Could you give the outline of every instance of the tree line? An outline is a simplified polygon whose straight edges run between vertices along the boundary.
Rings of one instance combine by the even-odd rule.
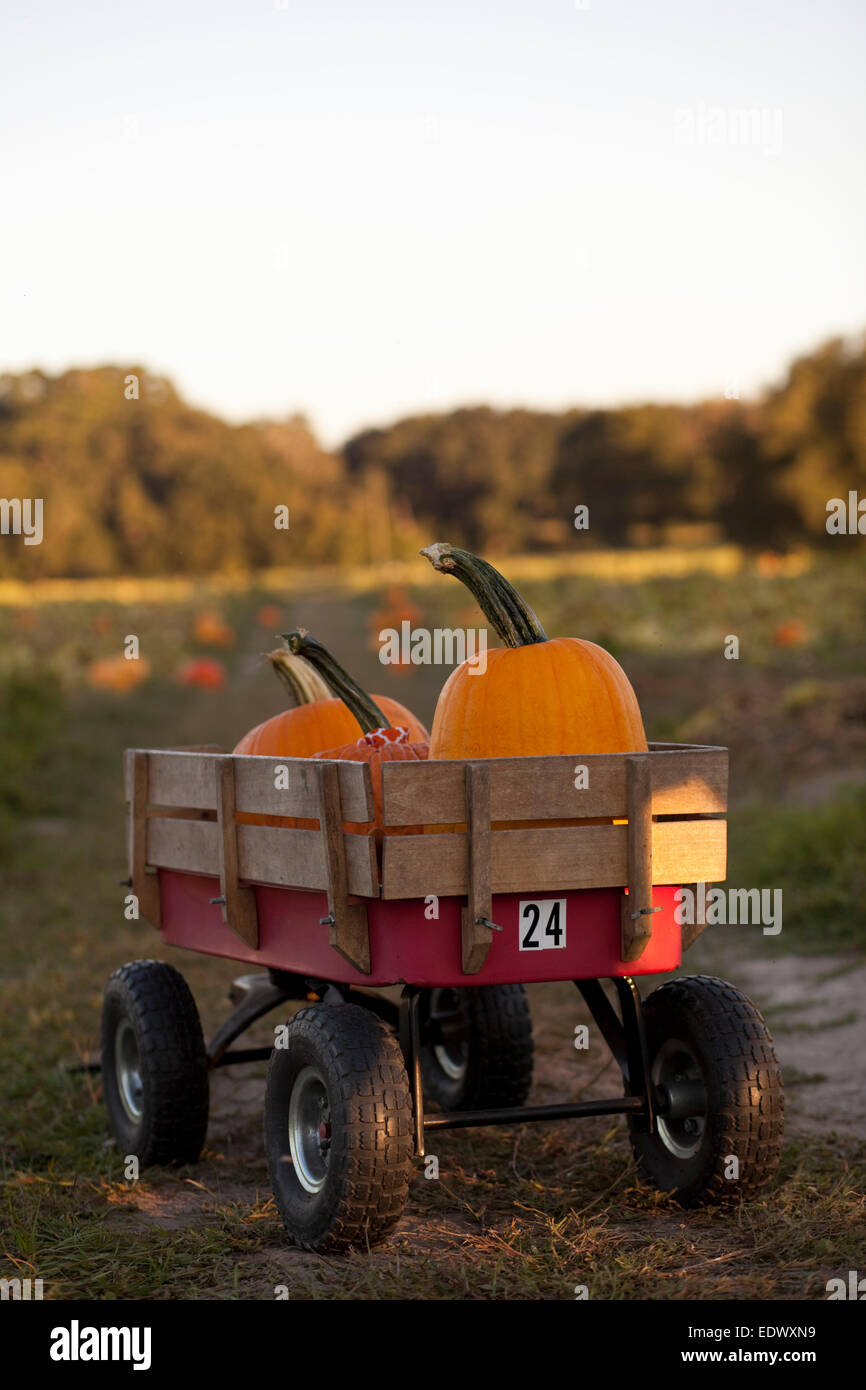
[[[855,491],[866,498],[866,340],[834,339],[792,362],[783,380],[755,401],[714,399],[694,405],[644,404],[604,410],[579,408],[560,413],[480,406],[407,418],[385,427],[363,431],[334,452],[323,449],[302,417],[235,426],[184,402],[169,381],[137,368],[105,367],[51,375],[38,371],[0,377],[0,498],[43,498],[44,540],[28,547],[15,535],[0,535],[0,575],[28,577],[182,573],[253,569],[271,565],[347,564],[407,555],[432,539],[448,539],[492,554],[580,545],[619,546],[728,539],[750,548],[783,550],[797,544],[826,542],[827,500]],[[587,508],[589,528],[575,533],[576,507]],[[288,508],[288,530],[274,522]]]

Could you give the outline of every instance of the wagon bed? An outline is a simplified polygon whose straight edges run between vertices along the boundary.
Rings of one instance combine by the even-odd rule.
[[[171,945],[349,985],[455,986],[651,974],[675,969],[702,925],[682,927],[675,921],[675,892],[681,885],[722,880],[726,871],[727,749],[653,742],[646,753],[386,763],[382,767],[382,819],[386,834],[379,852],[373,836],[344,829],[374,819],[370,768],[361,762],[226,755],[217,749],[129,750],[125,755],[130,881],[142,914]],[[553,943],[533,928],[534,906],[557,903]],[[315,830],[247,822],[247,816],[299,818],[319,823]]]

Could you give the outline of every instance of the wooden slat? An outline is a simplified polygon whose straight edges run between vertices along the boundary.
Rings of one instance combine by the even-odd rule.
[[[244,881],[325,891],[327,887],[327,869],[320,831],[258,826],[238,825],[238,874]],[[153,818],[148,821],[148,861],[150,865],[215,876],[219,876],[219,831],[215,822]],[[369,897],[378,895],[378,877],[374,843],[371,837],[345,834],[348,890],[353,895]]]
[[[630,963],[640,958],[652,936],[653,836],[652,807],[652,775],[649,755],[629,756],[626,763],[627,797],[628,894],[623,894],[621,905],[621,959]]]
[[[199,744],[195,745],[182,745],[174,746],[169,749],[163,749],[158,751],[196,753],[205,753],[224,754],[225,752],[220,745],[214,744]]]
[[[239,812],[269,814],[317,819],[319,788],[316,760],[308,759],[237,755],[233,759],[236,770],[236,805]],[[159,750],[149,752],[149,800],[152,805],[211,810],[217,809],[215,771],[218,757],[204,753]],[[346,822],[366,823],[374,818],[374,806],[369,768],[366,764],[339,761],[338,768],[340,796]],[[275,769],[279,767],[286,767],[288,785],[284,790],[275,787]],[[130,793],[127,776],[127,799]]]
[[[220,865],[220,833],[216,821],[185,820],[151,817],[147,824],[147,861],[149,865],[219,877]]]
[[[492,822],[606,817],[621,818],[627,816],[626,754],[483,760],[490,766]],[[389,762],[383,765],[383,821],[384,825],[463,824],[465,761]],[[726,749],[673,749],[648,754],[653,767],[653,814],[716,814],[726,811],[729,757]],[[575,767],[587,767],[587,788],[575,788]]]
[[[490,806],[490,769],[482,763],[465,765],[465,808],[463,813],[467,826],[466,844],[467,852],[468,902],[461,910],[461,935],[462,969],[464,974],[478,974],[486,959],[492,939],[492,928],[488,925],[492,911],[490,843],[491,839]]]
[[[238,811],[318,819],[319,801],[319,769],[323,760],[251,756],[235,757]],[[375,811],[369,765],[346,761],[335,761],[344,822],[365,823],[373,820]],[[275,770],[279,767],[286,767],[288,787],[278,789],[275,785]]]
[[[322,760],[318,765],[320,839],[327,870],[328,918],[330,944],[334,950],[362,973],[370,973],[370,945],[366,905],[349,902],[348,872],[342,823],[345,813],[341,805],[338,763]]]
[[[219,755],[187,752],[155,752],[150,753],[150,774],[149,799],[152,804],[199,809],[217,809],[216,770]]]
[[[491,839],[492,892],[502,893],[626,886],[628,881],[627,826],[587,826],[492,831]],[[385,837],[383,849],[383,896],[389,899],[414,897],[464,895],[467,891],[465,834],[424,834]],[[726,821],[709,819],[696,821],[671,821],[653,824],[653,881],[657,884],[680,884],[696,881],[717,882],[725,878]]]
[[[681,884],[693,881],[716,882],[724,880],[726,875],[727,823],[723,820],[708,819],[701,821],[690,821],[654,823],[652,847],[653,884]]]
[[[708,745],[696,745],[659,741],[648,742],[648,748],[650,752],[667,751],[681,751],[685,750],[694,751],[726,751],[716,746]]]
[[[320,831],[240,825],[238,829],[239,861],[243,877],[249,881],[323,891],[327,889],[327,869]],[[369,836],[346,834],[344,838],[349,893],[357,896],[378,897],[378,873],[374,840]]]
[[[218,758],[216,767],[217,805],[219,840],[220,881],[222,899],[221,910],[224,924],[234,931],[253,949],[259,949],[259,925],[254,890],[239,883],[239,863],[236,820],[235,771],[238,761],[230,756]]]

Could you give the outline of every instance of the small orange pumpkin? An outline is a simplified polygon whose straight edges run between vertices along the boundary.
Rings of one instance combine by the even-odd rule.
[[[428,753],[428,743],[419,741],[411,741],[408,729],[386,726],[373,728],[353,743],[322,751],[314,756],[323,759],[337,759],[367,762],[370,767],[375,813],[374,821],[366,823],[344,823],[344,830],[351,833],[373,834],[377,844],[381,845],[383,835],[419,833],[424,827],[382,827],[382,764],[387,761],[426,760]],[[319,822],[297,822],[297,824],[318,826]]]
[[[196,686],[207,689],[220,689],[226,684],[226,669],[222,662],[211,658],[195,658],[183,664],[177,672],[177,679],[180,684],[186,686]]]
[[[88,669],[88,677],[91,685],[97,688],[106,689],[125,694],[147,679],[150,673],[149,663],[144,657],[128,658],[121,654],[111,657],[104,657],[93,662]]]
[[[402,623],[408,623],[410,630],[419,615],[419,610],[412,602],[405,587],[393,584],[384,592],[382,608],[371,614],[368,623],[370,633],[371,645],[377,652],[380,647],[380,634],[388,629],[402,632]],[[391,672],[396,675],[407,675],[411,673],[412,667],[410,662],[401,660],[391,663]]]
[[[392,728],[389,720],[406,733],[405,741],[388,741],[392,750],[384,756],[399,759],[426,755],[428,730],[406,707],[389,697],[369,696],[340,665],[329,651],[301,628],[286,636],[287,647],[268,654],[272,665],[297,705],[247,732],[233,751],[237,754],[295,757],[346,757],[355,760],[367,760],[364,737],[373,731]],[[238,822],[300,828],[318,828],[319,820],[241,813]],[[377,812],[376,821],[366,826],[351,825],[351,830],[368,833],[381,823],[381,750],[378,759],[370,758]],[[406,750],[424,748],[420,755]]]
[[[382,839],[382,816],[381,769],[383,761],[426,760],[428,753],[428,731],[411,715],[411,728],[406,722],[397,727],[390,725],[385,713],[385,704],[402,709],[396,702],[375,700],[360,688],[325,647],[302,630],[286,635],[286,640],[292,653],[306,658],[324,677],[346,706],[362,729],[362,737],[315,752],[314,757],[367,762],[370,766],[375,813],[373,821],[366,823],[344,823],[344,829],[350,833],[373,834],[379,846]],[[319,821],[287,819],[284,823],[302,828],[318,828]],[[385,834],[411,834],[422,827],[395,827],[384,830]]]
[[[348,742],[360,736],[363,731],[354,713],[341,698],[334,697],[327,679],[307,657],[310,653],[301,646],[308,636],[302,629],[291,636],[297,639],[295,648],[287,647],[267,654],[272,667],[285,686],[295,706],[274,716],[245,733],[233,750],[234,754],[304,757],[314,756],[322,748]],[[429,737],[427,728],[403,705],[387,696],[367,697],[344,671],[343,680],[350,683],[365,698],[372,698],[385,718],[378,722],[408,727],[413,738],[425,740]],[[341,670],[331,657],[334,668]]]
[[[224,647],[231,646],[235,640],[235,632],[221,617],[218,613],[208,610],[199,613],[196,617],[194,625],[195,640],[202,645]]]
[[[807,639],[807,631],[802,621],[796,618],[792,618],[781,623],[775,627],[772,636],[772,641],[775,647],[792,647],[802,645]]]

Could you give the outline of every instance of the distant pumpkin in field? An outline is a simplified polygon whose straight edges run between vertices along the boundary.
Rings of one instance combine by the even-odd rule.
[[[259,626],[269,631],[275,631],[280,626],[282,619],[282,614],[280,608],[273,604],[267,604],[259,608],[256,617],[256,621]]]
[[[110,690],[119,693],[125,693],[142,683],[150,674],[149,664],[145,658],[127,658],[121,654],[113,657],[100,658],[92,663],[88,670],[88,680],[94,688]]]
[[[196,617],[194,627],[195,640],[201,645],[223,647],[231,646],[235,640],[235,631],[216,613],[210,610],[199,613]]]
[[[783,558],[777,553],[770,551],[760,552],[757,558],[756,567],[759,574],[763,577],[774,577],[781,573],[783,569]]]
[[[193,686],[205,689],[220,689],[225,685],[227,676],[226,670],[222,662],[211,658],[196,658],[187,662],[178,670],[177,679],[180,684],[186,686]]]
[[[405,586],[393,585],[386,589],[382,597],[382,607],[371,614],[368,620],[371,637],[371,646],[378,652],[381,648],[381,632],[390,629],[402,635],[403,623],[409,623],[409,630],[420,615],[420,610],[412,603]],[[411,662],[402,661],[389,663],[389,668],[396,674],[408,674],[411,669]]]
[[[807,638],[807,632],[804,624],[798,619],[789,619],[777,626],[774,630],[772,636],[773,645],[782,648],[795,647],[803,644]]]

